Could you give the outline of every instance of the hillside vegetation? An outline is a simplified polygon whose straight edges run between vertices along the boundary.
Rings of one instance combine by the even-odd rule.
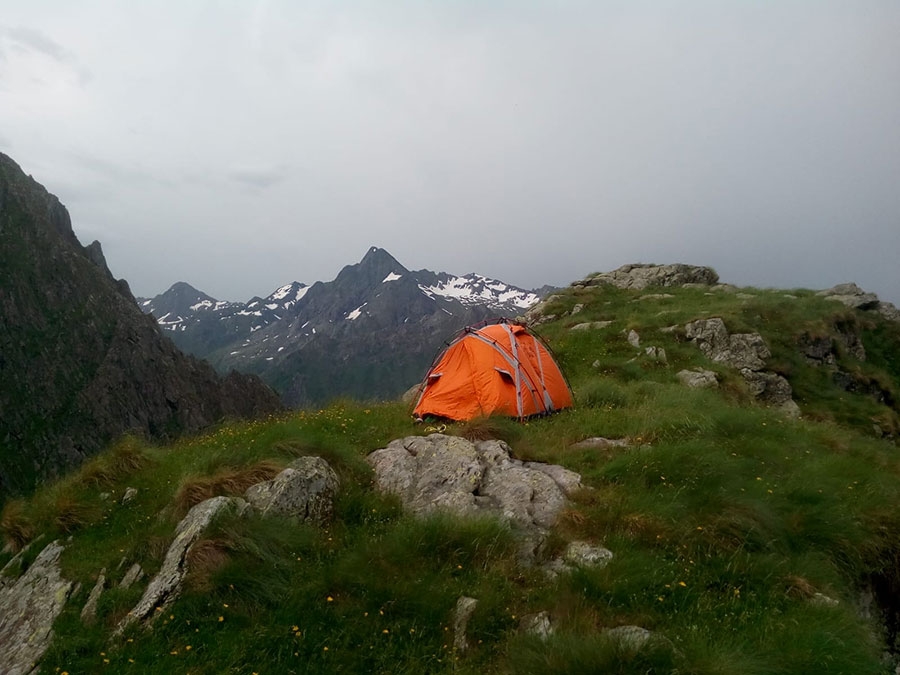
[[[438,516],[419,520],[403,513],[397,500],[375,492],[365,456],[392,439],[435,430],[436,422],[414,427],[404,405],[343,402],[251,423],[226,424],[209,434],[161,447],[126,438],[75,472],[26,499],[7,503],[1,526],[9,545],[0,567],[26,542],[41,537],[3,573],[19,576],[48,541],[63,540],[62,575],[82,584],[56,621],[54,641],[42,660],[43,673],[619,673],[887,673],[896,644],[900,543],[900,462],[896,441],[900,420],[900,325],[807,292],[746,289],[741,294],[698,287],[640,291],[599,286],[564,290],[541,308],[556,318],[536,327],[552,346],[576,393],[576,408],[531,421],[487,420],[448,426],[445,433],[505,439],[521,459],[557,463],[582,474],[585,487],[566,510],[541,555],[549,561],[574,539],[602,544],[615,554],[609,565],[548,578],[541,568],[518,565],[514,535],[499,521]],[[255,517],[221,517],[191,553],[189,574],[181,597],[146,627],[134,625],[118,638],[110,635],[142,593],[147,578],[126,590],[115,586],[134,561],[151,575],[159,569],[177,523],[192,505],[213,494],[241,494],[249,484],[271,477],[297,455],[322,455],[342,480],[333,523],[322,529]],[[766,368],[788,379],[802,418],[758,404],[738,370],[709,360],[684,334],[687,321],[720,316],[731,333],[758,332],[772,351]],[[460,595],[480,600],[467,628],[469,650],[453,649],[453,609]],[[602,633],[621,625],[638,625],[666,638],[633,650]],[[96,623],[84,625],[78,614],[103,567],[111,584],[99,601]],[[521,616],[548,610],[555,631],[545,639],[519,630]],[[691,389],[675,373],[700,367],[717,373],[718,388]],[[572,449],[573,443],[595,436],[628,440],[624,447]],[[831,355],[817,363],[809,355],[811,343],[832,345]],[[571,330],[578,323],[612,321],[603,328]],[[128,486],[139,490],[127,506],[119,503]],[[631,329],[640,336],[640,348],[626,339]]]

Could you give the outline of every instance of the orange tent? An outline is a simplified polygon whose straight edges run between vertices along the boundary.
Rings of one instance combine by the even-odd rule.
[[[464,420],[479,416],[502,415],[522,418],[573,406],[573,399],[567,383],[545,344],[523,325],[502,320],[493,324],[465,328],[452,340],[430,368],[422,384],[421,392],[413,412],[419,419],[428,415],[455,420]]]

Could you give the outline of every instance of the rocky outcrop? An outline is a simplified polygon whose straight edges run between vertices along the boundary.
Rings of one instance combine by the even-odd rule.
[[[13,583],[0,587],[0,671],[5,675],[23,675],[34,672],[36,665],[52,641],[52,625],[62,610],[72,590],[73,583],[63,579],[60,572],[59,561],[64,548],[55,540],[41,552],[24,574]]]
[[[845,305],[857,309],[876,309],[879,303],[879,300],[876,294],[866,292],[854,283],[843,283],[826,290],[820,291],[817,295],[825,297],[826,299],[840,302]]]
[[[817,295],[829,300],[837,301],[851,308],[876,312],[889,321],[900,322],[900,310],[891,303],[880,301],[876,294],[868,292],[862,289],[855,283],[843,283],[817,293]]]
[[[618,288],[640,290],[651,287],[675,287],[689,284],[712,285],[718,283],[718,275],[712,268],[680,264],[657,265],[653,264],[628,264],[610,272],[599,273],[573,283],[575,287],[585,287],[605,285],[611,285]]]
[[[747,383],[751,395],[762,403],[782,409],[788,416],[795,417],[799,416],[799,408],[792,399],[792,390],[788,381],[781,375],[765,370],[766,361],[772,354],[762,337],[758,333],[729,334],[722,319],[717,317],[694,321],[685,325],[685,336],[695,343],[710,360],[738,369]],[[708,376],[698,377],[691,371],[682,371],[676,376],[688,386],[702,386],[707,382],[712,386]]]
[[[715,362],[722,363],[738,369],[761,370],[765,365],[765,361],[772,355],[761,336],[755,333],[743,334],[729,334],[721,317],[698,320],[685,325],[686,337],[697,345],[707,358]]]
[[[580,475],[560,467],[537,469],[535,463],[525,463],[512,457],[509,446],[502,441],[490,440],[474,443],[459,437],[432,434],[426,437],[414,436],[396,440],[370,454],[367,460],[374,469],[378,489],[398,495],[406,508],[420,516],[442,510],[461,515],[492,514],[497,515],[531,538],[535,545],[539,544],[567,502],[567,495],[580,487]]]
[[[187,557],[192,547],[212,522],[216,516],[235,506],[236,500],[221,495],[204,501],[194,506],[177,526],[174,540],[168,550],[161,569],[151,581],[137,604],[120,623],[116,629],[115,634],[121,634],[127,627],[136,622],[151,618],[156,610],[161,610],[173,601],[179,595],[187,569]]]
[[[160,333],[154,319],[141,313],[124,281],[115,282],[105,265],[99,243],[84,248],[75,236],[65,207],[6,156],[0,153],[0,287],[0,473],[0,493],[28,490],[37,479],[58,475],[108,444],[114,437],[130,431],[161,438],[196,431],[225,417],[245,417],[279,410],[280,404],[274,393],[254,377],[233,374],[222,380],[208,364],[182,354]]]
[[[333,511],[333,502],[339,486],[338,476],[325,460],[319,457],[299,457],[273,479],[253,485],[245,492],[245,498],[250,505],[262,515],[275,515],[310,523],[316,525],[323,525],[331,519]]]

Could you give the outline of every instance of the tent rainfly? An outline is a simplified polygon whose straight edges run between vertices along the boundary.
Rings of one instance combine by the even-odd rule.
[[[492,324],[466,327],[452,340],[427,372],[413,414],[420,419],[428,415],[453,420],[465,420],[480,416],[500,415],[521,418],[547,413],[574,405],[572,395],[565,379],[546,345],[522,324],[501,320]]]

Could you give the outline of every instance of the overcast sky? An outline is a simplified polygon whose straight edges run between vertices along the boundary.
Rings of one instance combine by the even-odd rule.
[[[849,279],[900,304],[900,1],[718,0],[539,2],[508,0],[142,2],[0,1],[0,148],[64,202],[82,242],[100,239],[114,275],[128,279],[137,295],[154,295],[181,279],[220,299],[246,300],[290,281],[329,280],[373,245],[384,247],[409,268],[487,274],[524,287],[558,284],[630,262],[684,262],[713,265],[724,281],[763,286],[824,288]]]

